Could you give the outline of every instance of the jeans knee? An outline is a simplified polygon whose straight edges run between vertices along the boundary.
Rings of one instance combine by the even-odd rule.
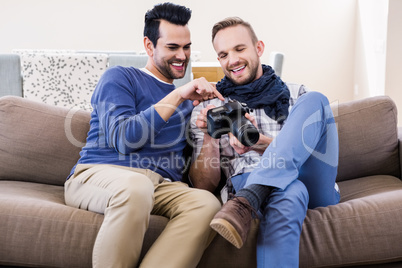
[[[305,96],[305,98],[314,102],[315,103],[321,103],[325,106],[329,104],[328,98],[323,94],[319,92],[313,91],[311,91],[306,93],[302,96]]]

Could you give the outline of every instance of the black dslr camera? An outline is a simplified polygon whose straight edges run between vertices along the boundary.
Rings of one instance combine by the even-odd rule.
[[[207,129],[208,133],[211,137],[216,139],[220,138],[224,134],[231,132],[244,146],[250,146],[256,144],[259,139],[259,133],[255,126],[245,117],[245,113],[249,113],[249,110],[246,106],[235,100],[232,100],[225,104],[225,105],[208,110],[207,115]]]

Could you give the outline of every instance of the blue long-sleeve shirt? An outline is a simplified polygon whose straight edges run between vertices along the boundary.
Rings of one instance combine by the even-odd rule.
[[[186,144],[185,137],[186,125],[189,119],[193,106],[191,101],[186,101],[181,104],[167,122],[162,119],[153,106],[168,94],[175,89],[174,85],[164,83],[136,68],[114,67],[107,70],[100,79],[94,91],[91,101],[93,109],[86,145],[81,149],[80,158],[77,164],[111,164],[139,168],[151,169],[164,177],[180,181],[185,162],[183,158],[183,150]],[[70,176],[75,171],[73,167]]]

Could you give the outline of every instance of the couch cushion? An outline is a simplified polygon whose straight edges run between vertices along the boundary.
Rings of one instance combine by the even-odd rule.
[[[15,180],[36,182],[40,182],[48,184],[63,185],[72,168],[78,159],[80,150],[84,144],[89,128],[90,113],[85,111],[57,107],[13,96],[9,96],[0,98],[0,180]]]
[[[390,175],[400,177],[400,168],[397,129],[397,110],[394,102],[388,96],[379,96],[351,102],[343,103],[334,108],[334,112],[338,130],[340,147],[339,150],[339,163],[337,181],[341,181],[361,177],[375,175]]]
[[[103,220],[103,215],[70,207],[64,204],[64,190],[62,186],[47,185],[35,183],[12,181],[0,181],[0,265],[20,265],[32,267],[91,267],[93,245],[97,234]],[[160,216],[151,215],[150,224],[145,235],[141,258],[164,229],[167,223],[167,218]]]
[[[0,264],[32,266],[40,265],[50,267],[91,267],[92,246],[103,219],[102,215],[72,208],[64,205],[64,187],[22,182],[0,181],[0,242]]]
[[[244,268],[248,268],[257,267],[256,252],[256,248],[258,231],[259,221],[255,219],[252,223],[250,231],[246,241],[242,248],[240,250],[235,247],[226,240],[220,235],[216,235],[214,239],[210,245],[205,251],[197,267],[198,268]]]
[[[399,223],[402,222],[402,181],[396,177],[388,176],[371,176],[340,182],[339,185],[342,195],[340,204],[308,210],[303,226],[300,245],[300,267],[327,267],[389,262],[402,260],[402,248],[399,243],[402,239],[402,234]]]

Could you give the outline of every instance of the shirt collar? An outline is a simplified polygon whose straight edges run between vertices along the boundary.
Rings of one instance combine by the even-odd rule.
[[[144,67],[145,68],[140,68],[140,70],[153,77],[159,81],[166,84],[171,85],[172,85],[172,83],[168,83],[162,80],[157,77],[150,71]]]

